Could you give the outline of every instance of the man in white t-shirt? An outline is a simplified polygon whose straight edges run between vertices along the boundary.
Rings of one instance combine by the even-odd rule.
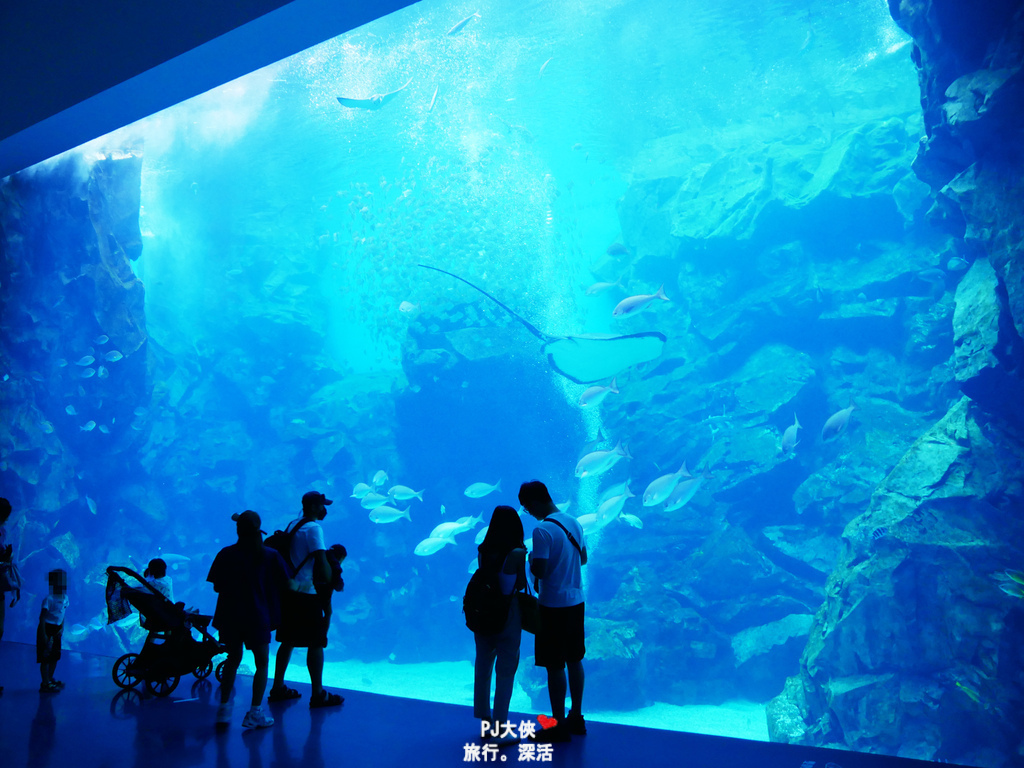
[[[302,498],[303,515],[289,524],[287,530],[293,533],[290,552],[290,563],[296,570],[292,580],[295,587],[282,595],[281,624],[277,631],[277,639],[280,644],[276,657],[274,683],[268,696],[269,703],[299,698],[299,692],[285,685],[285,675],[294,647],[306,647],[307,666],[312,686],[312,693],[309,706],[315,708],[340,705],[344,700],[340,695],[323,690],[322,677],[329,619],[329,591],[326,596],[317,594],[316,585],[328,584],[331,579],[331,569],[327,559],[323,530],[320,524],[327,514],[327,506],[334,502],[321,493],[309,490]]]
[[[584,633],[584,597],[582,587],[581,566],[587,564],[587,554],[582,527],[574,517],[558,510],[544,484],[535,480],[522,484],[519,493],[520,504],[539,522],[533,533],[533,548],[530,558],[531,573],[540,580],[538,600],[540,609],[540,628],[535,637],[535,665],[546,667],[552,715],[558,722],[556,726],[539,731],[533,740],[542,742],[570,741],[570,734],[586,735],[586,724],[581,710],[584,684],[583,658],[585,654]],[[571,697],[571,708],[565,716],[565,698],[567,687]]]

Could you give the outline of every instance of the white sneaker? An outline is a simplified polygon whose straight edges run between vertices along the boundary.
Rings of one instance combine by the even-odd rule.
[[[275,722],[273,718],[264,712],[261,707],[252,707],[246,714],[241,725],[245,728],[264,728],[272,726]]]
[[[230,723],[233,706],[231,701],[219,704],[216,715],[216,723],[219,725],[226,725]]]

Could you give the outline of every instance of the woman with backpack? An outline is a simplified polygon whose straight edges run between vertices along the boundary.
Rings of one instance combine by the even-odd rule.
[[[496,744],[512,743],[519,740],[506,727],[503,731],[494,727],[506,724],[518,664],[522,627],[515,592],[527,586],[525,567],[527,552],[524,545],[524,531],[521,519],[512,507],[502,505],[495,507],[485,538],[478,548],[478,569],[485,582],[496,588],[497,603],[507,616],[500,630],[493,633],[474,632],[476,650],[474,694],[474,716],[482,721],[481,735],[491,734],[487,741]],[[490,704],[490,687],[492,670],[496,671],[495,693],[493,711]]]

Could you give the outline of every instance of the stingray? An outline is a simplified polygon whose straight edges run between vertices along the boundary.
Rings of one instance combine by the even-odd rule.
[[[364,99],[351,98],[347,97],[337,97],[337,99],[342,106],[350,108],[359,108],[373,110],[379,110],[410,84],[412,80],[411,77],[403,86],[391,92],[384,94],[376,94]]]
[[[542,353],[546,355],[549,363],[557,373],[578,384],[588,384],[608,379],[631,366],[651,361],[661,356],[666,339],[665,335],[659,332],[646,332],[624,335],[591,335],[553,336],[545,334],[498,299],[462,277],[435,267],[422,264],[418,266],[446,274],[469,285],[505,310],[543,343]]]

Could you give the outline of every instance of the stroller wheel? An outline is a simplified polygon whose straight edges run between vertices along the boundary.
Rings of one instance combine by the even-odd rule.
[[[180,677],[179,675],[168,676],[168,677],[155,680],[151,679],[146,679],[145,684],[147,690],[154,696],[163,697],[167,696],[177,687]]]
[[[193,673],[196,678],[200,680],[206,679],[213,671],[213,664],[211,659],[205,665],[196,667]]]
[[[215,673],[215,677],[218,682],[222,682],[225,668],[226,664],[226,661],[222,661],[217,665]]]
[[[112,670],[112,677],[115,684],[124,689],[128,689],[137,685],[140,681],[140,677],[133,667],[139,655],[136,653],[127,653],[117,659]]]

